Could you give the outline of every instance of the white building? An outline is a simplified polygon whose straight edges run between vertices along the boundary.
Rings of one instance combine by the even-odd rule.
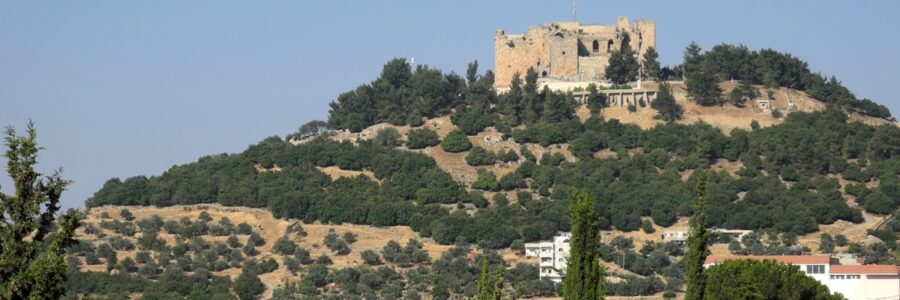
[[[662,240],[665,242],[684,242],[686,241],[688,237],[688,233],[685,231],[665,231],[662,236]]]
[[[738,241],[742,241],[743,237],[753,232],[752,230],[725,229],[713,228],[715,229],[710,230],[710,232],[723,235],[728,236]]]
[[[525,243],[525,253],[526,257],[539,257],[539,277],[542,279],[547,278],[557,283],[562,282],[562,276],[567,265],[567,260],[570,249],[569,241],[570,243],[571,233],[562,233],[554,237],[552,241],[548,241],[533,243]]]
[[[800,270],[828,287],[830,291],[840,293],[849,300],[900,299],[900,267],[891,265],[848,265],[832,264],[832,258],[826,255],[812,256],[793,256],[789,255],[781,256],[714,256],[707,257],[704,266],[709,267],[726,260],[741,259],[763,260],[768,259],[799,266]]]

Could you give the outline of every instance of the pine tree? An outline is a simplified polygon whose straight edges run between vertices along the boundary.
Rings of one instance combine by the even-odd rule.
[[[59,299],[64,292],[62,284],[66,278],[65,248],[74,242],[73,237],[81,218],[79,213],[70,211],[57,219],[56,214],[60,209],[60,196],[70,182],[61,178],[60,171],[56,171],[53,175],[42,178],[34,169],[40,148],[36,142],[36,132],[33,123],[28,123],[27,136],[17,136],[14,128],[8,126],[5,139],[8,173],[14,182],[15,194],[11,195],[0,194],[1,203],[0,210],[0,263],[0,299]]]
[[[648,79],[655,80],[659,80],[660,68],[660,64],[658,60],[659,55],[657,51],[653,47],[649,47],[645,52],[643,56],[642,64],[643,68],[642,74],[643,78]]]
[[[595,208],[595,200],[582,191],[573,189],[570,194],[570,220],[572,232],[569,255],[566,272],[563,283],[564,299],[571,300],[604,299],[604,271],[599,262],[600,233],[599,228],[599,214]]]
[[[698,196],[693,205],[693,216],[691,219],[691,229],[688,241],[688,251],[684,258],[685,264],[685,280],[686,288],[685,299],[690,300],[697,300],[702,299],[706,281],[703,265],[707,256],[709,255],[709,250],[707,244],[708,238],[707,225],[708,221],[705,212],[706,198],[706,184],[708,175],[708,171],[702,173],[698,181],[697,188]]]
[[[696,42],[692,41],[689,45],[684,52],[684,60],[682,66],[683,77],[685,78],[691,74],[700,70],[703,61],[703,57],[701,53],[701,47]]]
[[[474,61],[468,64],[466,74],[466,78],[469,86],[471,86],[475,84],[478,78],[477,76],[478,62],[477,60]]]
[[[636,80],[638,75],[640,66],[634,52],[630,50],[625,50],[621,51],[616,51],[611,54],[608,64],[605,70],[605,75],[607,79],[616,84],[624,84]]]
[[[697,103],[704,106],[718,105],[722,103],[722,92],[715,77],[711,73],[703,71],[699,71],[688,74],[685,83],[687,88],[688,96]]]
[[[668,122],[673,122],[682,118],[683,109],[676,101],[671,91],[671,89],[667,83],[661,83],[658,87],[657,97],[650,103],[651,107],[657,110],[659,114],[658,118]]]

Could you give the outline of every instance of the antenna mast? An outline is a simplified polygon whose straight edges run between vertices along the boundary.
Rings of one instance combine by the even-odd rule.
[[[576,3],[577,5],[577,0],[573,0],[573,21],[576,22],[577,22],[577,8]]]

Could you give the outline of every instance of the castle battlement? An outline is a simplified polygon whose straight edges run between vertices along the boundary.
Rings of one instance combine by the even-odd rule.
[[[531,27],[525,32],[520,34],[508,34],[500,28],[495,33],[495,89],[508,89],[511,80],[518,72],[523,78],[528,68],[535,68],[540,78],[564,81],[602,81],[612,52],[630,49],[642,56],[647,48],[655,47],[655,21],[639,20],[632,23],[625,17],[620,17],[615,25],[581,24],[577,22],[560,22],[544,24]]]

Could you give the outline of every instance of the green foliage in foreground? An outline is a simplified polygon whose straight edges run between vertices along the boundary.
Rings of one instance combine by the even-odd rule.
[[[571,194],[570,215],[572,230],[571,235],[570,249],[565,276],[563,280],[564,299],[571,300],[584,300],[603,299],[604,293],[605,272],[599,261],[599,245],[601,238],[598,224],[599,216],[595,207],[597,201],[581,191],[574,190]]]
[[[0,274],[0,299],[57,299],[63,294],[62,283],[66,278],[65,248],[73,243],[73,237],[81,219],[79,212],[70,211],[57,219],[60,208],[60,196],[70,182],[61,178],[59,170],[50,176],[44,177],[34,169],[40,148],[36,140],[36,130],[32,122],[28,124],[26,136],[17,136],[14,127],[8,127],[5,134],[7,168],[8,174],[14,183],[15,192],[11,195],[0,193]]]
[[[838,295],[829,293],[828,288],[799,270],[797,266],[777,262],[770,260],[759,261],[755,260],[729,260],[710,267],[707,271],[707,282],[702,299],[773,299],[809,299],[836,300],[845,299]]]
[[[690,232],[687,244],[688,248],[687,253],[684,259],[686,291],[685,296],[686,299],[703,299],[704,288],[706,284],[706,276],[703,265],[707,256],[709,255],[708,243],[707,218],[705,214],[706,204],[706,186],[708,178],[708,173],[704,172],[700,177],[697,186],[698,196],[693,206],[694,215],[691,219],[691,224]]]

